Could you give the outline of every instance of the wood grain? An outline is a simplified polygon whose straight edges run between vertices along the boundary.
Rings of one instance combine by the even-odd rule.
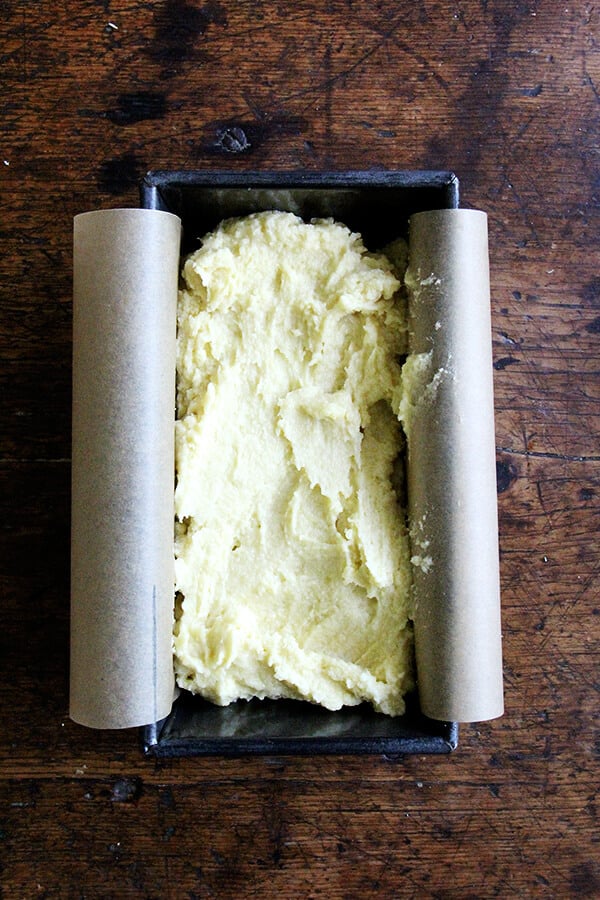
[[[299,0],[293,5],[209,0],[14,2],[2,6],[1,287],[0,351],[1,621],[0,849],[2,897],[28,897],[512,897],[600,896],[598,826],[599,598],[598,551],[600,476],[600,323],[598,134],[600,77],[599,8],[590,2],[471,0],[381,0]],[[67,718],[71,300],[71,220],[74,213],[102,206],[137,205],[137,181],[148,168],[192,168],[240,170],[334,170],[374,168],[453,168],[460,178],[463,204],[487,210],[490,224],[501,557],[507,713],[497,722],[463,728],[458,752],[446,758],[288,758],[149,761],[142,756],[137,732],[93,734]]]

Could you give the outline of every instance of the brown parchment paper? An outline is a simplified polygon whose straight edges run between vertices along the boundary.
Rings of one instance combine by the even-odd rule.
[[[442,210],[415,214],[410,221],[410,259],[407,275],[410,316],[410,350],[421,363],[407,422],[409,506],[414,567],[415,603],[415,642],[420,701],[423,712],[431,718],[463,722],[487,720],[503,714],[498,538],[487,219],[484,212],[472,210]]]
[[[176,312],[181,220],[167,212],[141,209],[119,209],[84,213],[74,218],[74,239],[71,658],[70,715],[77,722],[96,728],[122,728],[154,722],[168,714],[173,701],[172,630],[173,602],[174,442]]]

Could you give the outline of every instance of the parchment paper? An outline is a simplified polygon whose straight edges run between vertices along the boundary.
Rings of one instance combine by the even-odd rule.
[[[83,213],[74,220],[73,407],[71,675],[70,716],[79,723],[98,728],[121,728],[155,722],[170,713],[173,697],[172,635],[173,583],[175,345],[180,233],[180,219],[166,212],[141,209],[123,209]]]
[[[487,219],[483,212],[471,210],[444,210],[414,214],[410,221],[410,262],[407,274],[410,302],[410,351],[421,356],[426,386],[417,388],[408,426],[408,476],[412,547],[415,558],[415,642],[421,710],[431,718],[460,722],[481,721],[502,715],[503,705],[498,541]]]

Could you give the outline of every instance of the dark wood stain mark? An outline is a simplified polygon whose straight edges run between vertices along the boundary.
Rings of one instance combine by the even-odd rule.
[[[542,84],[539,84],[532,88],[523,88],[520,93],[524,96],[535,98],[540,95],[543,89]]]
[[[171,810],[176,808],[176,803],[172,788],[168,785],[167,785],[160,788],[158,794],[158,798],[160,806],[165,809]]]
[[[517,478],[519,473],[515,465],[509,461],[497,461],[496,468],[497,492],[502,493],[509,489],[510,487]]]
[[[167,109],[167,102],[165,94],[151,91],[137,91],[139,92],[123,93],[118,96],[114,108],[106,112],[106,117],[116,125],[128,125],[138,122],[151,119],[160,119],[165,116]]]
[[[600,896],[600,864],[593,861],[589,861],[573,866],[570,871],[570,885],[573,895],[584,897],[596,897]]]
[[[507,91],[507,81],[505,75],[505,67],[513,31],[518,27],[523,20],[531,18],[531,3],[520,0],[508,6],[498,1],[484,7],[484,11],[491,19],[494,31],[494,37],[487,48],[487,53],[478,61],[473,69],[467,92],[469,98],[476,92],[480,102],[480,114],[488,129],[494,128],[500,115]],[[456,158],[468,161],[468,169],[472,173],[478,168],[483,149],[483,142],[475,129],[472,138],[467,140],[459,139],[460,125],[456,125],[450,141],[455,146]],[[441,138],[435,137],[428,142],[428,158],[436,161],[447,157],[448,137]]]
[[[109,158],[101,164],[97,180],[97,184],[100,191],[114,195],[121,194],[137,184],[145,168],[135,154],[130,152],[118,156]]]
[[[596,309],[600,304],[600,276],[595,276],[588,282],[584,286],[580,294],[581,298],[586,305]]]
[[[197,54],[196,43],[211,25],[227,26],[227,11],[217,0],[212,0],[199,7],[184,0],[169,0],[164,4],[159,4],[154,16],[154,35],[148,52],[151,59],[163,65],[162,75],[166,78],[176,75],[180,70],[183,63]]]
[[[519,360],[511,356],[507,356],[497,360],[493,364],[493,368],[498,371],[502,370],[511,365],[519,363]]]
[[[600,333],[600,317],[596,317],[592,322],[585,326],[585,330],[590,333],[596,334]]]

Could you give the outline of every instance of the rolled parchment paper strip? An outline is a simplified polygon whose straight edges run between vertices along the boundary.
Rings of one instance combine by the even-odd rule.
[[[502,715],[503,705],[498,536],[487,217],[477,210],[449,209],[415,214],[410,219],[409,267],[406,278],[409,294],[410,326],[410,354],[405,369],[408,398],[404,414],[408,441],[408,479],[410,524],[414,569],[415,609],[415,648],[420,701],[423,712],[430,718],[461,722],[482,721]]]
[[[156,721],[170,713],[173,697],[172,632],[173,600],[174,440],[176,314],[181,220],[168,212],[140,209],[119,209],[84,213],[74,218],[74,249],[71,648],[70,715],[76,722],[98,728],[124,728]]]

